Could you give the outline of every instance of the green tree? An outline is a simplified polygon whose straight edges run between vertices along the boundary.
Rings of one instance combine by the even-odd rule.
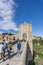
[[[33,44],[37,44],[38,42],[38,40],[36,39],[34,39],[32,40]]]
[[[43,41],[41,37],[38,41],[41,46],[43,43]]]

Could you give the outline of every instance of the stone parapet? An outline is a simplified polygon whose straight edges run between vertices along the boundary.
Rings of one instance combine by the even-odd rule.
[[[27,42],[24,47],[22,55],[21,54],[21,59],[19,65],[26,65],[26,61],[27,49]]]

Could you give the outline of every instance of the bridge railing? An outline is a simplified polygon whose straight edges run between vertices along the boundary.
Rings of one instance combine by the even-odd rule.
[[[24,47],[23,51],[21,55],[21,59],[19,65],[26,65],[26,61],[27,49],[27,42],[24,46]]]

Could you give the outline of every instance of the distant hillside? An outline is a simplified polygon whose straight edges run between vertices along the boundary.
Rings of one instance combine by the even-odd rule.
[[[8,33],[9,32],[5,33],[2,33],[2,35],[16,35],[10,32]]]
[[[43,40],[43,37],[39,36],[33,36],[33,39],[38,39],[42,38]]]
[[[43,44],[43,37],[35,36],[33,36],[33,41],[32,39],[33,43],[34,44]]]

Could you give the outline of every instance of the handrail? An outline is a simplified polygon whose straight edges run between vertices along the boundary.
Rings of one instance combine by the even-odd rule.
[[[26,61],[27,49],[27,43],[26,43],[23,50],[21,57],[21,59],[19,65],[26,65]]]

